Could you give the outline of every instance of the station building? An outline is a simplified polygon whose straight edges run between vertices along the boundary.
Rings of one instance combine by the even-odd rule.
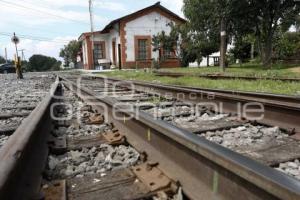
[[[163,52],[166,58],[161,65],[163,67],[179,67],[180,63],[174,52],[160,51],[153,51],[152,41],[152,37],[163,31],[167,34],[169,34],[171,30],[170,23],[178,24],[185,23],[185,20],[161,5],[160,2],[133,13],[112,21],[104,27],[101,31],[82,33],[79,38],[79,41],[82,41],[82,49],[80,53],[80,59],[84,69],[89,70],[97,69],[100,66],[109,68],[113,67],[121,69],[140,68],[147,68],[151,66],[152,59],[158,60]],[[94,44],[94,51],[92,48],[92,44]]]

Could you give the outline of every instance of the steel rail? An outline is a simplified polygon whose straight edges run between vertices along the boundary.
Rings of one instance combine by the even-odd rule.
[[[51,87],[50,92],[21,124],[14,133],[0,150],[0,199],[14,199],[18,200],[27,199],[35,199],[39,198],[40,188],[42,177],[42,173],[44,169],[48,153],[47,139],[50,134],[51,129],[50,108],[51,105],[54,100],[54,96],[57,92],[59,83],[58,78]]]
[[[270,100],[274,101],[300,104],[300,96],[285,95],[279,94],[266,93],[258,92],[251,92],[234,90],[218,89],[197,87],[185,86],[176,85],[164,84],[158,84],[160,85],[170,87],[175,87],[179,89],[183,88],[186,89],[190,89],[194,91],[197,90],[197,91],[206,92],[210,94],[218,94],[222,95],[223,94],[227,94],[244,97],[249,97],[256,98],[264,100]],[[129,80],[131,81],[115,78],[107,77],[103,76],[89,75],[85,75],[83,76],[101,79],[105,79],[109,81],[118,82],[130,82],[136,84],[150,86],[154,86],[159,85],[149,82],[141,81]]]
[[[271,80],[276,81],[295,82],[299,82],[300,80],[300,78],[296,78],[280,77],[264,77],[246,76],[236,76],[230,75],[212,74],[196,74],[190,73],[174,72],[156,71],[154,72],[156,76],[161,76],[176,77],[174,78],[188,76],[203,78],[212,79],[241,79],[254,81],[257,80]]]
[[[189,132],[176,127],[160,120],[156,120],[151,116],[145,113],[132,111],[126,106],[119,105],[116,99],[109,97],[98,98],[94,92],[67,79],[63,78],[61,79],[66,82],[65,86],[77,92],[80,98],[93,104],[94,109],[101,113],[106,112],[108,121],[113,122],[115,126],[125,134],[129,143],[141,152],[146,152],[150,161],[159,162],[159,168],[168,176],[172,179],[179,182],[182,186],[184,192],[190,199],[234,199],[240,198],[249,199],[291,199],[295,200],[300,198],[300,182],[295,179],[223,147],[208,141]],[[109,107],[105,108],[98,104],[101,102]],[[117,112],[118,120],[113,114],[115,109]],[[125,118],[129,116],[133,117],[130,120]]]
[[[263,119],[257,121],[263,124],[277,126],[292,132],[300,133],[300,98],[281,95],[276,95],[256,93],[238,92],[223,92],[219,90],[203,90],[200,88],[184,87],[169,85],[165,85],[135,81],[128,81],[119,79],[102,77],[88,75],[87,77],[100,79],[112,83],[117,83],[118,86],[130,87],[134,86],[134,89],[138,91],[145,91],[173,97],[186,102],[208,104],[213,103],[219,106],[218,111],[228,113],[239,113],[242,118],[246,116],[238,109],[248,106],[248,108],[258,109],[261,108],[250,103],[259,103],[263,105],[264,115]],[[258,113],[251,113],[246,113],[248,117],[257,117]]]

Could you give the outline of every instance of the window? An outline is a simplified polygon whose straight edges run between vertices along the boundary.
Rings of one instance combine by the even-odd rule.
[[[148,40],[146,39],[138,39],[138,57],[137,55],[138,60],[146,60],[147,58],[147,44]]]
[[[98,64],[98,60],[100,59],[104,59],[105,57],[105,43],[101,43],[97,44],[94,44],[94,63],[97,64]]]
[[[169,50],[165,50],[163,51],[164,53],[164,57],[165,59],[174,58],[174,52]]]

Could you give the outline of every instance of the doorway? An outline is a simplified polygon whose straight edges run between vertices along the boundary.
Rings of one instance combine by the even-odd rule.
[[[118,54],[119,66],[119,70],[123,69],[122,68],[122,62],[121,58],[122,60],[121,53],[121,44],[118,44]]]
[[[112,52],[113,56],[112,54],[113,58],[113,65],[116,65],[116,42],[114,39],[112,42]]]

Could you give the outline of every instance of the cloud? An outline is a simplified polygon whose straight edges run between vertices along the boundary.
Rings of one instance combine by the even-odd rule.
[[[76,39],[82,31],[89,31],[89,23],[88,0],[16,0],[12,1],[8,0],[3,0],[7,3],[0,2],[0,27],[2,32],[9,32],[13,31],[22,32],[23,30],[29,35],[37,35],[49,38],[60,35],[62,37],[56,37],[49,41],[36,41],[28,39],[22,39],[19,48],[27,50],[25,52],[27,60],[32,54],[43,54],[58,58],[59,58],[59,50],[63,47],[63,43],[54,42],[58,40],[67,40]],[[94,0],[94,18],[95,30],[101,29],[105,25],[112,20],[111,16],[118,15],[122,16],[138,9],[135,4],[136,0]],[[181,9],[183,4],[183,0],[161,0],[162,5],[179,15],[183,16]],[[8,48],[8,55],[11,59],[15,51],[13,46],[10,42],[10,38],[5,38],[5,40],[0,37],[1,47],[0,45],[2,55],[4,45]],[[138,5],[144,5],[144,7],[154,4],[157,0],[144,0],[142,4],[139,0]],[[70,33],[70,26],[74,32]],[[76,35],[74,36],[67,36],[69,35]]]
[[[161,0],[163,6],[165,6],[169,9],[177,14],[182,17],[184,17],[182,10],[183,4],[183,0]]]
[[[56,41],[67,41],[72,40],[77,38],[77,36],[68,36],[64,37],[57,37],[52,39],[54,40],[46,41],[37,41],[29,39],[22,39],[20,40],[20,44],[18,44],[18,50],[25,49],[25,56],[27,60],[34,54],[41,54],[49,56],[54,57],[61,60],[59,56],[60,49],[64,47],[64,43],[58,42]],[[4,45],[7,49],[8,54],[8,58],[11,59],[14,57],[15,53],[15,45],[10,42]],[[4,52],[4,49],[2,49],[1,52]]]
[[[86,11],[75,11],[63,8],[63,5],[79,5],[84,6],[84,4],[75,2],[81,2],[83,1],[67,1],[68,3],[63,4],[58,2],[66,2],[64,1],[45,1],[45,6],[39,6],[39,1],[24,1],[24,2],[19,0],[15,0],[12,4],[0,4],[0,17],[1,19],[0,24],[17,24],[15,23],[31,26],[36,26],[40,25],[49,24],[75,23],[78,25],[88,26],[89,22],[89,14],[88,9],[82,9]],[[110,20],[106,18],[95,14],[94,18],[97,23],[105,23]],[[13,17],[6,17],[8,16],[15,16]]]

